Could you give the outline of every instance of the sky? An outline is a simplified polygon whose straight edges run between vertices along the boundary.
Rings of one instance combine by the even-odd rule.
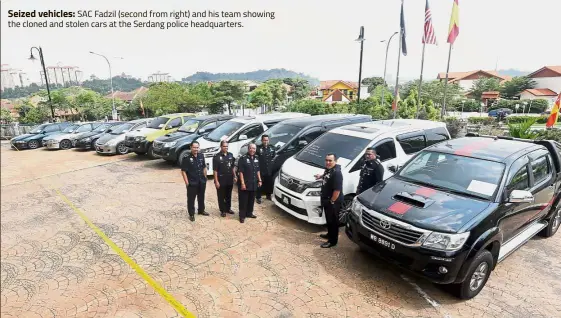
[[[62,65],[79,66],[85,80],[93,74],[100,78],[109,78],[109,71],[105,59],[88,53],[92,51],[106,55],[111,61],[113,75],[124,73],[146,80],[149,75],[156,72],[169,73],[176,81],[199,71],[227,73],[232,72],[247,72],[262,69],[283,68],[303,73],[324,80],[358,80],[360,45],[356,40],[361,25],[366,29],[363,56],[363,77],[383,75],[386,44],[380,42],[399,30],[400,0],[339,1],[329,0],[216,0],[210,1],[196,0],[186,1],[164,0],[155,1],[129,0],[64,1],[60,0],[2,0],[1,5],[1,63],[25,71],[33,82],[39,82],[40,62],[28,61],[30,46],[42,46],[47,66]],[[561,65],[561,0],[459,0],[460,32],[452,51],[450,71],[488,70],[513,68],[525,71],[534,71],[545,65]],[[164,11],[181,10],[202,11],[206,10],[227,11],[275,11],[275,18],[234,19],[245,24],[244,28],[213,29],[197,28],[176,28],[167,30],[130,28],[44,28],[38,29],[8,28],[8,10],[89,10]],[[417,78],[420,74],[425,0],[405,0],[404,5],[408,54],[401,57],[400,76],[403,80]],[[445,73],[449,48],[446,42],[453,0],[429,0],[439,46],[426,46],[424,79],[435,79],[439,71]],[[388,78],[394,78],[397,70],[398,36],[390,44],[387,66]],[[41,17],[32,21],[43,21]]]

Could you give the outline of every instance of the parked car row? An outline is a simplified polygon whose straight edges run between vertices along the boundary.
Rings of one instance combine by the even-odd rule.
[[[321,181],[315,180],[314,175],[323,172],[325,154],[336,152],[343,176],[344,211],[348,211],[348,220],[344,225],[346,235],[363,250],[374,254],[406,270],[439,284],[451,285],[451,291],[464,300],[475,297],[483,288],[496,265],[538,233],[549,238],[556,233],[561,223],[561,144],[547,140],[536,141],[511,138],[470,135],[452,140],[445,123],[414,119],[374,120],[368,115],[340,114],[313,116],[297,113],[284,113],[242,117],[223,115],[198,116],[182,113],[124,122],[96,123],[60,123],[40,125],[29,134],[12,139],[12,147],[36,149],[41,143],[49,149],[94,148],[98,154],[125,154],[129,151],[179,164],[189,152],[191,142],[198,140],[201,151],[208,160],[218,153],[221,140],[229,141],[229,150],[237,158],[246,153],[248,144],[253,142],[259,145],[262,134],[267,134],[276,151],[273,164],[274,182],[273,203],[287,213],[310,224],[326,224],[320,201]],[[356,196],[356,191],[365,151],[370,147],[374,148],[385,171],[384,181]],[[213,174],[212,159],[207,161],[208,175]]]

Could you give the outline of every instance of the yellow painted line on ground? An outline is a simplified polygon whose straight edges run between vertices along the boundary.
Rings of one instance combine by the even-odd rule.
[[[156,291],[179,313],[185,317],[194,318],[197,317],[190,312],[147,273],[143,269],[109,238],[96,225],[92,223],[86,215],[80,210],[65,196],[57,189],[53,189],[62,200],[79,215],[88,226],[97,233],[100,238],[110,247],[132,268]]]

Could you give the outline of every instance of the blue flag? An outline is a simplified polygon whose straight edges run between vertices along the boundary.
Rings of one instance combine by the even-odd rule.
[[[403,55],[406,56],[407,54],[406,37],[405,22],[403,5],[403,1],[402,0],[401,9],[400,26],[401,30],[401,34],[402,50]]]

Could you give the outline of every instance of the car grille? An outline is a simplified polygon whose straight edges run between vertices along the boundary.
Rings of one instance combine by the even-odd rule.
[[[290,190],[298,193],[302,193],[307,187],[307,184],[306,184],[299,180],[295,178],[293,178],[281,172],[280,180],[280,184],[284,187]]]
[[[370,214],[363,209],[362,214],[362,223],[371,230],[397,241],[406,244],[413,244],[417,242],[421,237],[424,233],[412,230],[399,225],[390,221],[387,221],[390,224],[389,228],[382,227],[381,221],[386,221],[376,217]]]

